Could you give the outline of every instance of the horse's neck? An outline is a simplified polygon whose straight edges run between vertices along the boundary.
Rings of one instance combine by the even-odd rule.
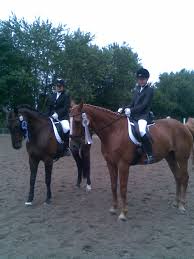
[[[84,111],[91,117],[92,121],[92,125],[93,129],[100,138],[106,138],[107,136],[107,132],[110,133],[114,130],[115,124],[114,122],[117,120],[117,115],[112,112],[102,108],[88,105],[85,105],[84,107]]]
[[[43,117],[40,117],[38,113],[35,111],[23,108],[24,109],[19,110],[22,112],[20,113],[24,115],[24,116],[27,121],[27,122],[31,128],[35,129],[39,129],[41,126],[43,121],[45,121],[45,120],[41,118]]]

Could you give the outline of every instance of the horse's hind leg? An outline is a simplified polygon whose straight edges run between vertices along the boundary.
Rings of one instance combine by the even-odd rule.
[[[78,173],[77,182],[76,184],[79,188],[82,180],[82,176],[83,166],[82,160],[79,153],[79,148],[75,147],[77,148],[73,147],[75,148],[71,148],[71,150],[72,154],[77,166]]]
[[[192,146],[191,154],[192,160],[192,168],[194,168],[194,146]]]
[[[178,208],[182,211],[185,211],[186,194],[186,192],[188,184],[189,177],[188,172],[188,161],[187,159],[177,160],[176,161],[175,156],[172,152],[166,159],[168,163],[170,168],[173,173],[176,183],[176,204]]]
[[[45,182],[47,189],[47,194],[46,198],[45,203],[49,204],[51,200],[52,196],[51,189],[51,177],[53,165],[53,160],[51,159],[53,158],[49,159],[45,161],[44,160],[45,168]]]
[[[27,202],[25,202],[25,205],[30,206],[28,205],[32,205],[32,202],[34,198],[34,189],[36,178],[37,172],[39,161],[40,160],[36,160],[38,159],[31,157],[33,156],[29,156],[29,162],[31,175],[30,173],[30,188]]]

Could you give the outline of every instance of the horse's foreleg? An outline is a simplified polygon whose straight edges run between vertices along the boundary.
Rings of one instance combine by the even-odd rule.
[[[86,145],[84,144],[81,149],[82,158],[83,170],[83,177],[87,179],[86,191],[91,191],[91,187],[90,170],[90,145]]]
[[[44,162],[45,166],[45,182],[47,189],[47,194],[46,198],[45,203],[49,204],[51,200],[52,196],[51,189],[51,177],[53,165],[53,161],[54,160],[50,159]]]
[[[38,159],[31,157],[33,156],[29,156],[29,162],[31,175],[30,173],[30,189],[28,199],[26,203],[25,201],[25,205],[30,206],[28,205],[32,205],[32,202],[34,198],[34,189],[36,178],[37,172],[39,161],[40,160],[36,160]]]
[[[79,148],[74,148],[72,149],[71,150],[72,154],[77,166],[78,175],[77,180],[77,184],[76,184],[79,188],[82,181],[82,179],[83,163],[79,153]]]
[[[126,216],[128,211],[127,200],[127,187],[129,172],[129,165],[121,164],[123,165],[119,166],[119,171],[120,187],[120,192],[122,203],[122,208],[120,216],[119,214],[119,219],[125,221],[127,219]]]
[[[111,186],[113,199],[113,203],[112,206],[109,211],[110,211],[111,214],[116,214],[116,210],[118,206],[117,190],[118,174],[118,170],[117,166],[112,164],[113,163],[107,162],[107,164],[110,176],[111,182]]]

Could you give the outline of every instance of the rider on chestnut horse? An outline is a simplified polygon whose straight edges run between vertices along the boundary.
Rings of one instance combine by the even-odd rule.
[[[140,134],[143,147],[144,150],[147,155],[147,160],[145,161],[146,165],[154,162],[154,158],[152,152],[152,145],[149,137],[147,136],[146,131],[147,123],[151,122],[150,112],[151,108],[151,105],[153,97],[153,87],[152,89],[148,83],[147,83],[150,75],[148,70],[143,68],[142,68],[138,70],[136,75],[137,79],[137,86],[135,90],[131,105],[121,108],[119,108],[117,112],[122,113],[124,110],[127,117],[130,117],[130,120],[135,121],[138,123],[139,132]]]

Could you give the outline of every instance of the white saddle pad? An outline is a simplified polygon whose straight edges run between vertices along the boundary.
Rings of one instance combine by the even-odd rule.
[[[129,118],[127,118],[128,122],[128,132],[130,140],[136,145],[142,146],[141,145],[143,144],[139,142],[135,137],[132,132],[132,127],[131,129],[132,126],[130,125],[135,125],[131,122],[130,122]],[[148,125],[147,124],[148,130],[150,126],[156,124],[154,123]]]
[[[54,123],[52,118],[50,117],[49,117],[52,123],[53,128],[56,139],[58,142],[59,143],[61,144],[64,143],[61,138],[59,134],[58,133],[57,129]]]
[[[135,137],[132,132],[132,130],[131,125],[135,125],[131,122],[130,122],[129,118],[127,118],[128,122],[128,132],[130,140],[136,145],[142,146],[140,145],[142,145]]]

